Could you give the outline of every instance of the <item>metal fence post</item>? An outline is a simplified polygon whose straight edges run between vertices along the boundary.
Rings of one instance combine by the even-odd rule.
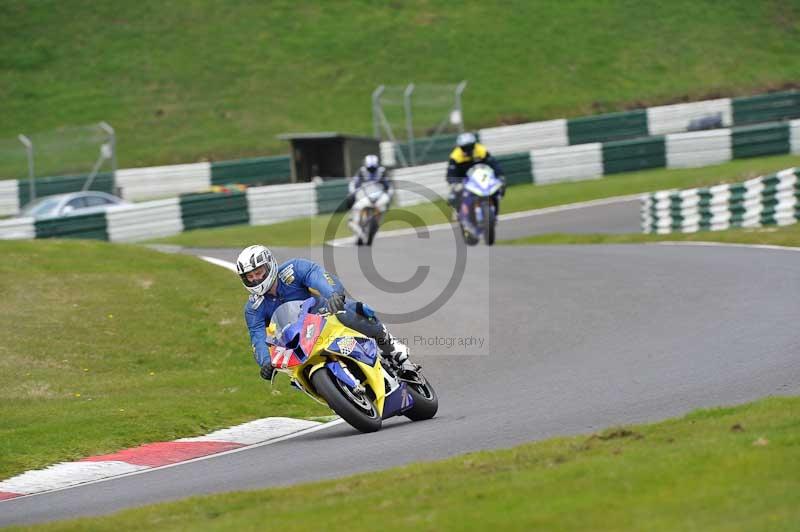
[[[463,80],[456,88],[455,93],[455,110],[458,114],[459,119],[458,126],[459,133],[463,133],[464,129],[464,123],[463,116],[461,95],[465,89],[467,84],[467,80]]]
[[[33,201],[36,196],[35,192],[34,177],[35,176],[34,169],[33,149],[33,145],[29,138],[23,134],[19,134],[18,139],[25,147],[27,152],[29,181],[30,189],[30,197],[29,201]]]
[[[382,138],[380,130],[380,119],[379,115],[380,103],[380,99],[385,89],[385,85],[381,85],[375,89],[372,94],[372,109],[373,125],[374,137],[379,139]]]
[[[414,90],[414,84],[410,83],[406,88],[404,92],[404,103],[406,118],[406,123],[409,148],[409,158],[412,166],[416,164],[414,141],[413,123],[413,119],[411,107],[411,96]]]
[[[112,127],[105,122],[100,122],[99,127],[109,134],[109,140],[101,145],[100,150],[100,154],[92,170],[82,188],[82,191],[89,190],[99,172],[100,168],[105,160],[110,159],[112,162],[112,171],[115,178],[116,164],[115,134]]]
[[[111,157],[112,171],[115,176],[117,168],[116,141],[115,131],[107,122],[103,121],[98,125],[105,131],[109,134],[109,141],[111,152]]]

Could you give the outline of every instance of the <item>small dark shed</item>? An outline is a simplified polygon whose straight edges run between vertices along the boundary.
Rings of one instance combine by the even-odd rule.
[[[316,176],[327,179],[350,177],[357,171],[366,155],[371,154],[379,154],[379,140],[375,138],[343,134],[335,132],[321,132],[317,133],[283,134],[277,138],[289,141],[291,145],[291,160],[292,182],[309,182]]]

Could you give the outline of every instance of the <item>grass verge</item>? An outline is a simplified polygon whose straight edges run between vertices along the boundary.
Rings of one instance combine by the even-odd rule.
[[[578,202],[666,189],[706,186],[723,182],[735,182],[800,165],[800,156],[777,156],[771,157],[738,160],[712,167],[684,169],[659,169],[607,176],[603,179],[546,185],[517,185],[510,188],[502,204],[502,212],[508,213]],[[287,246],[300,247],[324,243],[329,225],[337,228],[331,233],[336,239],[352,235],[341,214],[319,216],[260,226],[243,225],[190,231],[153,242],[179,245],[189,247],[244,247],[256,241],[272,246]],[[449,212],[443,202],[400,208],[396,207],[389,211],[381,231],[411,226],[430,225],[448,222],[449,218],[443,214]]]
[[[146,443],[200,434],[253,419],[276,415],[298,417],[325,416],[329,411],[280,382],[273,395],[261,379],[252,357],[242,311],[246,294],[234,274],[189,256],[163,254],[137,247],[87,241],[39,241],[31,242],[0,242],[0,401],[0,480],[29,469]]]
[[[382,472],[293,487],[199,497],[122,512],[112,516],[61,522],[32,528],[45,531],[92,530],[262,530],[266,515],[271,528],[283,530],[351,530],[354,523],[380,523],[382,529],[401,530],[664,530],[789,530],[800,522],[800,450],[800,398],[770,398],[747,405],[696,411],[682,418],[646,425],[613,428],[598,434],[548,440],[504,450],[474,453],[432,463],[421,463]]]

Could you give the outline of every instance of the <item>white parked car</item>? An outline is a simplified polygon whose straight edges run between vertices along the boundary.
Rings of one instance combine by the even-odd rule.
[[[129,204],[120,198],[104,192],[96,191],[83,191],[77,192],[53,195],[39,198],[27,204],[16,217],[32,217],[36,219],[53,218],[102,212],[113,206]]]

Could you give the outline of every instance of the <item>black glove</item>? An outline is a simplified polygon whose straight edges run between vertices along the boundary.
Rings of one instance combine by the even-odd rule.
[[[271,381],[275,370],[271,363],[272,362],[267,362],[261,367],[260,372],[260,377],[268,381]]]
[[[499,176],[499,178],[502,182],[501,187],[499,190],[499,196],[502,197],[505,195],[506,189],[507,183],[506,185],[506,180],[505,176]]]
[[[351,193],[347,195],[345,203],[346,203],[346,207],[348,210],[352,208],[355,202],[355,193]]]
[[[334,314],[340,311],[344,310],[345,304],[345,296],[339,293],[333,293],[326,301],[326,305],[327,309],[330,314]]]

